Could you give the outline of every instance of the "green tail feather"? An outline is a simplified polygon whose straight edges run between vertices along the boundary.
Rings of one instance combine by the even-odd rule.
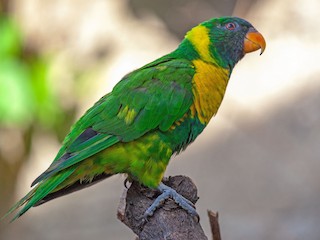
[[[105,135],[93,144],[92,144],[73,156],[70,157],[65,160],[60,160],[54,161],[48,169],[37,178],[34,181],[31,186],[33,186],[39,182],[41,181],[49,178],[60,171],[64,170],[81,161],[113,145],[119,141],[118,137],[110,135]]]
[[[33,189],[24,197],[13,206],[11,208],[1,219],[2,220],[7,217],[12,213],[25,204],[27,204],[12,218],[11,222],[12,222],[21,216],[38,202],[41,200],[50,193],[60,184],[64,181],[75,171],[75,167],[67,169],[66,170],[40,183]]]
[[[30,191],[27,195],[20,200],[14,205],[10,208],[8,212],[2,217],[1,217],[0,221],[2,221],[6,218],[16,210],[28,201],[33,196],[35,192],[38,187],[36,187]],[[13,221],[12,219],[11,222]]]

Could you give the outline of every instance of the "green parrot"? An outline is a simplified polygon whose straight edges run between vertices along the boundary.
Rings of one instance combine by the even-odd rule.
[[[157,188],[161,193],[152,205],[145,211],[145,217],[151,216],[163,199],[170,197],[191,214],[197,215],[192,203],[161,182],[167,166],[172,155],[180,152],[196,139],[217,112],[223,99],[232,70],[238,61],[243,58],[244,54],[261,49],[261,55],[266,46],[264,38],[250,23],[243,19],[234,17],[222,17],[208,20],[191,29],[186,35],[176,50],[124,76],[111,92],[105,95],[88,110],[73,126],[64,140],[61,148],[49,168],[38,177],[32,184],[33,189],[10,209],[6,216],[21,207],[20,211],[14,216],[12,221],[19,217],[32,207],[37,206],[53,199],[90,186],[115,174],[122,173],[127,174],[129,179],[136,181],[150,188]]]

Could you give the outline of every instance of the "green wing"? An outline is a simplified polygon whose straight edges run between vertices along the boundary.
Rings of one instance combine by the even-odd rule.
[[[90,109],[86,113],[73,127],[71,131],[67,136],[62,147],[50,167],[33,182],[32,186],[60,171],[80,162],[89,157],[119,142],[126,142],[134,140],[140,137],[146,133],[153,130],[167,131],[175,121],[181,118],[189,109],[193,101],[192,88],[192,80],[195,70],[189,61],[166,58],[162,58],[127,75],[114,87],[113,91],[102,98]]]

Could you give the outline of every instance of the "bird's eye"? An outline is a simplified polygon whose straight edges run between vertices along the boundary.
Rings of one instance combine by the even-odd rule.
[[[236,24],[232,22],[228,22],[230,23],[225,24],[226,29],[230,30],[234,30],[236,28]]]

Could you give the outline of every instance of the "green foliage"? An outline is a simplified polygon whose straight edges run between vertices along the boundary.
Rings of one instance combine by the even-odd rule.
[[[34,52],[25,52],[24,45],[19,28],[12,20],[7,17],[2,16],[0,19],[0,105],[0,125],[15,127],[25,127],[31,124],[38,123],[46,128],[53,128],[62,113],[56,93],[54,93],[48,81],[49,70],[50,68],[49,61],[38,54]]]
[[[0,59],[1,59],[19,54],[21,50],[21,36],[18,27],[8,18],[0,15],[0,37],[1,35],[0,42]]]

